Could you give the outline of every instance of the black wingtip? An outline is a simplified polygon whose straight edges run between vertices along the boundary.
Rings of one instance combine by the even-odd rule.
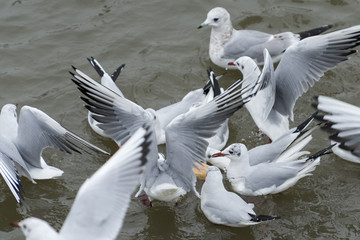
[[[125,66],[125,64],[122,64],[112,73],[111,78],[114,82],[116,81],[122,70]]]
[[[315,159],[324,155],[331,154],[332,152],[331,150],[336,144],[337,143],[333,144],[317,152],[309,157],[308,160],[315,160]]]
[[[312,29],[305,31],[297,33],[300,35],[300,40],[304,39],[305,38],[313,36],[318,35],[328,30],[334,26],[331,24],[327,24],[329,25],[323,25],[323,26]]]
[[[297,132],[302,132],[308,125],[309,127],[309,125],[318,114],[319,112],[317,111],[315,112],[307,119],[302,123],[299,125],[298,126],[296,130],[294,131]]]
[[[251,220],[251,221],[256,222],[262,222],[272,220],[276,220],[281,218],[280,216],[276,216],[260,215],[256,215],[248,213],[252,219]]]

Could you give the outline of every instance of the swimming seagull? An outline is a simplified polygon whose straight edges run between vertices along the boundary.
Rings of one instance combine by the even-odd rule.
[[[140,188],[135,197],[139,197],[143,190],[148,195],[150,202],[154,199],[162,201],[172,202],[176,202],[189,191],[194,191],[197,196],[199,196],[195,188],[196,179],[192,169],[196,163],[201,163],[205,158],[205,152],[208,146],[206,139],[214,135],[221,124],[235,112],[243,106],[258,90],[262,84],[261,82],[255,87],[248,88],[244,87],[240,89],[241,81],[237,81],[221,94],[208,102],[192,108],[188,111],[174,118],[166,127],[166,158],[162,155],[158,156],[157,141],[155,135],[150,148],[150,152],[148,156],[148,162]],[[73,82],[77,85],[79,90],[87,97],[80,97],[86,104],[86,108],[90,111],[96,114],[95,118],[100,124],[98,126],[120,145],[132,134],[137,127],[150,122],[152,131],[155,131],[154,116],[150,114],[141,107],[132,102],[127,99],[121,97],[95,81],[79,70],[74,67]],[[248,98],[241,98],[246,91],[252,91]]]
[[[2,107],[0,117],[0,131],[0,152],[14,162],[20,174],[25,176],[34,182],[34,179],[48,179],[61,176],[64,172],[57,168],[47,165],[41,155],[44,148],[50,147],[55,148],[68,153],[77,152],[79,153],[90,150],[108,154],[108,153],[89,143],[63,127],[53,119],[40,110],[29,106],[24,106],[21,108],[19,120],[17,114],[17,106],[13,104],[7,104]]]
[[[275,35],[253,30],[237,30],[233,28],[228,11],[221,7],[216,7],[209,11],[206,19],[198,28],[209,26],[211,27],[211,31],[209,47],[209,53],[211,61],[215,64],[223,68],[236,69],[233,62],[241,56],[248,56],[253,59],[258,64],[263,64],[264,61],[262,53],[264,48],[267,48],[274,60],[275,61],[279,61],[282,55],[287,48],[294,43],[298,42],[303,39],[311,36],[320,34],[333,26],[331,25],[327,25],[299,33],[285,32],[274,34]]]
[[[234,191],[242,195],[255,196],[271,194],[275,194],[286,190],[296,184],[297,181],[306,176],[311,175],[310,173],[315,170],[316,166],[320,164],[320,157],[325,154],[329,153],[329,150],[333,145],[322,150],[314,154],[307,158],[284,162],[267,162],[251,165],[250,161],[249,152],[246,146],[240,143],[234,143],[229,146],[223,151],[220,153],[232,159],[227,169],[226,175]]]
[[[59,233],[45,221],[34,217],[28,218],[19,222],[13,222],[12,225],[21,229],[27,240],[54,240],[65,239],[69,240],[82,239],[92,240],[107,239],[111,240],[116,238],[122,226],[130,200],[130,196],[138,184],[140,176],[142,175],[146,161],[146,156],[149,150],[151,132],[149,132],[149,127],[140,127],[132,136],[110,159],[89,178],[82,185],[79,190],[69,213]]]
[[[292,45],[286,50],[275,71],[274,72],[273,62],[268,51],[264,48],[264,58],[265,60],[263,69],[260,71],[255,61],[248,57],[241,57],[235,61],[235,64],[243,74],[245,80],[243,84],[250,85],[252,81],[256,82],[259,77],[267,76],[267,85],[248,103],[245,106],[260,130],[273,140],[278,138],[289,130],[289,118],[293,121],[294,117],[293,110],[296,100],[312,86],[323,76],[325,72],[335,67],[340,63],[350,58],[348,56],[358,51],[352,49],[360,44],[360,25],[317,36],[309,37]]]
[[[310,153],[307,151],[301,151],[312,139],[311,133],[319,127],[319,125],[314,126],[310,129],[306,129],[317,115],[317,112],[311,115],[311,116],[298,126],[289,130],[289,131],[282,136],[276,140],[270,143],[257,146],[253,148],[248,151],[249,157],[249,163],[251,166],[256,165],[261,163],[280,162],[287,162],[295,160],[304,155]],[[216,159],[218,158],[223,159],[225,158],[229,160],[224,163],[224,170],[226,170],[229,165],[231,160],[224,154],[220,152],[212,154],[212,159]]]
[[[213,70],[209,69],[208,72],[209,79],[203,88],[193,90],[186,94],[179,102],[169,105],[157,110],[149,108],[145,110],[148,114],[153,115],[156,126],[155,130],[158,144],[165,144],[165,127],[177,116],[188,111],[192,106],[201,104],[201,103],[209,101],[216,95],[220,94],[221,89],[217,81],[221,76],[215,76]],[[113,91],[120,96],[126,98],[114,82],[121,72],[125,65],[123,64],[119,66],[111,76],[109,75],[95,58],[92,57],[87,59],[101,78],[101,84]],[[228,139],[228,133],[227,122],[222,125],[218,132],[218,135],[209,140],[212,146],[216,146],[216,144],[222,144]],[[108,137],[98,126],[98,122],[93,117],[94,113],[88,112],[88,122],[92,129],[101,136]]]
[[[330,133],[329,137],[332,143],[338,143],[331,149],[334,153],[345,160],[352,161],[350,162],[360,163],[360,108],[350,104],[341,101],[336,99],[324,96],[318,96],[314,105],[318,110],[324,112],[316,118],[326,123],[322,128],[322,129]]]
[[[210,166],[207,170],[207,176],[201,190],[201,209],[205,215],[212,223],[235,227],[243,227],[258,224],[265,221],[278,219],[281,217],[274,216],[258,215],[253,211],[254,204],[247,203],[237,194],[226,190],[223,184],[223,177],[219,169],[214,166]]]

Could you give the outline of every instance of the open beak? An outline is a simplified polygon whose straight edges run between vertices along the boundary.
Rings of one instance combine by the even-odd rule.
[[[210,157],[223,157],[228,155],[229,154],[224,154],[221,152],[219,152],[214,154]]]
[[[9,224],[14,227],[20,228],[19,222],[15,221]]]

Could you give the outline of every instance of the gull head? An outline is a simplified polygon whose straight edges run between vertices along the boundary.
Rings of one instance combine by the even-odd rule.
[[[46,240],[56,239],[58,238],[58,234],[46,221],[33,217],[31,217],[26,219],[19,222],[13,222],[12,225],[21,229],[26,239],[27,240],[43,240],[48,239]]]
[[[226,148],[221,152],[224,156],[228,156],[233,162],[234,160],[236,161],[241,159],[241,155],[246,152],[247,152],[247,149],[245,145],[240,143],[234,143],[232,144]]]
[[[244,77],[247,76],[256,70],[258,67],[255,61],[251,58],[247,56],[241,56],[243,57],[239,57],[234,63],[236,67],[240,70]]]
[[[221,7],[217,7],[212,9],[208,12],[206,20],[201,24],[198,28],[209,26],[213,28],[221,28],[225,25],[231,24],[230,25],[232,29],[231,21],[230,20],[230,16],[229,12],[225,9]]]
[[[222,181],[222,177],[223,179],[220,169],[215,166],[210,166],[206,169],[207,175],[206,173],[206,178],[205,180],[207,181],[214,180],[218,182]]]

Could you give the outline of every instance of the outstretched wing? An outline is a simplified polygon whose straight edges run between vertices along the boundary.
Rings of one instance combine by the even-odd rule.
[[[208,146],[207,138],[214,136],[217,130],[223,122],[244,105],[248,98],[243,99],[242,96],[244,89],[237,89],[242,82],[239,81],[211,101],[203,104],[175,118],[166,128],[166,142],[167,162],[169,166],[169,171],[177,185],[183,187],[188,191],[194,188],[195,178],[192,168],[195,167],[195,162],[200,163],[205,160],[205,153]]]
[[[16,141],[19,151],[24,159],[32,165],[36,167],[41,167],[40,161],[40,157],[43,149],[47,147],[52,147],[68,153],[76,152],[80,153],[89,150],[101,152],[107,154],[108,153],[89,143],[63,127],[53,119],[40,110],[29,106],[25,106],[21,108],[19,122],[18,133]]]
[[[130,139],[98,170],[88,179],[84,183],[79,190],[69,214],[68,215],[60,232],[61,237],[65,239],[97,239],[115,239],[121,228],[130,200],[130,196],[138,185],[140,177],[143,173],[147,155],[149,151],[149,128],[147,125],[146,129],[142,128],[136,131]]]
[[[350,104],[329,97],[323,96],[319,96],[317,99],[318,102],[316,106],[318,110],[325,112],[325,114],[318,117],[326,123],[322,128],[330,132],[329,138],[336,142],[340,144],[337,146],[355,156],[360,160],[360,108]]]
[[[145,110],[140,106],[129,100],[117,94],[89,77],[78,69],[74,68],[76,74],[72,73],[73,77],[73,81],[78,87],[78,89],[87,97],[80,97],[86,103],[86,107],[90,112],[94,113],[93,118],[98,122],[99,122],[97,126],[103,130],[105,134],[113,139],[118,145],[122,145],[137,129],[145,124],[150,126],[151,131],[153,131],[150,152],[148,155],[148,161],[144,176],[147,176],[157,170],[157,165],[158,153],[156,135],[153,123],[155,117],[156,119],[155,111],[151,111]]]
[[[276,96],[274,108],[283,115],[288,116],[293,120],[293,110],[296,100],[311,86],[322,77],[325,72],[333,68],[342,61],[349,59],[349,55],[357,51],[350,49],[360,45],[360,24],[349,28],[333,32],[327,34],[309,37],[290,46],[285,52],[275,72],[276,86]]]

